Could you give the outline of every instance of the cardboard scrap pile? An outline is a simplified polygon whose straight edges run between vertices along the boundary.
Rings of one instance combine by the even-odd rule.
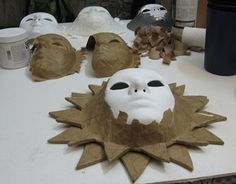
[[[166,64],[170,64],[171,60],[175,60],[175,57],[181,55],[190,55],[190,52],[187,52],[188,46],[184,43],[182,42],[172,33],[165,31],[162,27],[158,26],[153,26],[149,28],[140,27],[136,29],[135,34],[135,40],[133,41],[133,45],[132,49],[133,49],[135,53],[137,53],[142,56],[149,56],[150,59],[158,59],[163,58],[163,63]]]

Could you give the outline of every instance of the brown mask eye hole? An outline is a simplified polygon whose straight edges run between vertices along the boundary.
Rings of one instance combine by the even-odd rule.
[[[35,43],[31,49],[30,48],[31,53],[33,53],[37,47],[37,45]]]
[[[111,40],[109,43],[114,43],[112,42],[120,43],[120,41],[116,39]]]
[[[154,80],[147,83],[149,84],[146,84],[150,87],[159,87],[164,86],[163,83],[162,83],[158,80]]]
[[[117,82],[119,83],[115,83],[114,85],[111,85],[113,86],[109,89],[114,90],[118,90],[127,88],[130,86],[126,83],[122,82]]]
[[[53,42],[52,45],[59,46],[60,47],[64,47],[64,45],[58,42]]]

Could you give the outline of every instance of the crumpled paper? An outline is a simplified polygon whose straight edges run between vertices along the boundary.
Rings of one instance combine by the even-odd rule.
[[[187,51],[188,47],[189,46],[179,40],[175,35],[170,32],[165,31],[162,27],[158,26],[151,26],[150,28],[140,27],[136,29],[135,34],[135,39],[134,39],[132,48],[134,52],[142,56],[147,56],[151,59],[158,59],[163,58],[163,63],[169,65],[173,59],[175,61],[175,57],[181,55],[188,55],[191,53]]]

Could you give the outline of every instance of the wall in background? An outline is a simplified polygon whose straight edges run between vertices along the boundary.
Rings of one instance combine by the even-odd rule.
[[[47,12],[54,15],[59,22],[66,22],[73,21],[78,14],[80,10],[87,6],[102,6],[106,8],[110,12],[113,17],[118,17],[122,19],[129,19],[130,17],[132,4],[133,0],[0,0],[0,28],[13,27],[17,26],[18,27],[21,20],[24,16],[30,13],[44,11],[42,12]]]
[[[26,0],[0,0],[0,28],[9,27],[18,27],[21,20],[24,16],[26,13]]]
[[[102,6],[106,8],[110,13],[114,17],[118,17],[121,19],[129,19],[135,16],[140,7],[145,4],[152,3],[159,3],[164,5],[167,9],[171,9],[171,4],[172,0],[0,0],[0,29],[10,27],[18,27],[20,22],[23,17],[30,13],[37,12],[47,12],[55,16],[58,22],[72,22],[76,17],[80,11],[82,9],[87,6]]]
[[[198,9],[196,23],[196,27],[206,28],[206,27],[207,21],[206,23],[207,17],[207,1],[205,0],[199,0]]]

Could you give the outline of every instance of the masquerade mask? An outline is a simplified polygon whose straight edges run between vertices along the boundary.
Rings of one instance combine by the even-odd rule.
[[[82,9],[73,23],[71,27],[66,30],[66,33],[72,35],[87,36],[98,33],[99,32],[109,32],[120,33],[124,32],[124,28],[117,22],[112,17],[108,11],[104,8],[99,6],[91,6],[83,9]]]
[[[157,4],[147,4],[140,9],[137,14],[127,25],[127,27],[131,30],[135,31],[137,27],[149,27],[153,25],[157,25],[165,27],[170,26],[168,21],[167,20],[167,12],[166,8],[161,5]]]
[[[80,62],[84,57],[72,47],[68,40],[63,37],[59,35],[53,34],[46,34],[48,35],[43,35],[36,38],[33,43],[33,53],[30,68],[31,73],[32,71],[32,76],[34,80],[39,81],[56,78],[62,77],[73,73],[80,70]]]
[[[33,13],[28,15],[21,20],[20,27],[24,28],[26,31],[30,32],[34,36],[51,33],[56,33],[58,32],[57,27],[58,24],[56,19],[50,14],[42,12],[37,12],[39,13]]]

